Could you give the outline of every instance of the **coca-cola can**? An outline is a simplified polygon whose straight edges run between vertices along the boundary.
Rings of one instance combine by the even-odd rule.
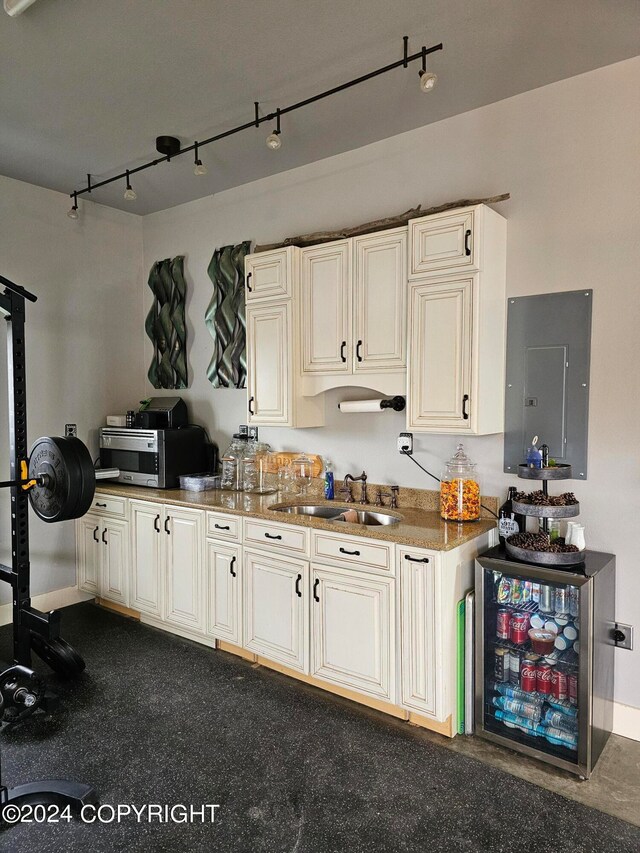
[[[510,656],[508,649],[496,648],[495,651],[494,670],[495,676],[495,680],[499,682],[505,682],[509,681]]]
[[[518,612],[513,614],[510,619],[510,640],[517,645],[521,645],[527,642],[528,638],[528,632],[530,625],[530,615],[527,613]]]
[[[502,608],[497,611],[497,622],[496,633],[498,638],[508,640],[510,637],[510,610]]]
[[[523,691],[530,692],[536,691],[537,687],[537,661],[530,656],[526,655],[522,661],[520,671],[520,686]]]
[[[549,695],[551,694],[552,684],[552,676],[553,666],[545,661],[540,661],[537,666],[536,679],[536,688],[538,693]]]
[[[563,670],[557,667],[553,667],[551,682],[551,693],[554,699],[562,702],[568,698],[568,684],[567,673]]]
[[[574,705],[578,705],[578,679],[577,674],[573,673],[567,673],[567,689],[569,702]]]
[[[514,649],[509,650],[509,682],[512,684],[519,685],[519,679],[522,656],[522,652]]]

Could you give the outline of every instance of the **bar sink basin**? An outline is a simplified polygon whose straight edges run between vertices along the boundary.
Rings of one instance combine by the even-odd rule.
[[[338,522],[359,524],[366,526],[386,526],[398,524],[401,519],[388,513],[365,510],[357,510],[352,507],[335,507],[324,505],[284,505],[271,508],[275,511],[279,512],[298,515],[304,515]],[[359,520],[351,522],[346,522],[341,514],[347,511],[354,511]]]

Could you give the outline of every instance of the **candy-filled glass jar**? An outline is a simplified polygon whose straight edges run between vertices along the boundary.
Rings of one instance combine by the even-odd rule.
[[[440,510],[442,518],[449,521],[474,521],[480,518],[480,484],[475,470],[477,465],[471,461],[464,451],[463,444],[458,444],[455,455],[446,463],[441,479],[440,498]]]

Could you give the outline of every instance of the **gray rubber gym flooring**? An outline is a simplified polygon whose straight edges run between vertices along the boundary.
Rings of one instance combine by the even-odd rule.
[[[116,805],[219,805],[214,823],[200,823],[147,822],[147,812],[104,823],[23,823],[0,832],[0,849],[12,853],[59,853],[115,851],[223,851],[227,853],[321,853],[477,851],[536,853],[636,853],[640,848],[640,829],[420,738],[410,727],[402,727],[249,663],[154,630],[86,603],[63,611],[63,635],[85,656],[88,671],[74,683],[58,683],[61,706],[55,716],[36,715],[20,727],[0,734],[4,782],[7,786],[48,777],[72,778],[93,783],[99,791],[103,818],[109,820]],[[0,660],[11,659],[10,626],[0,628]],[[187,811],[175,808],[173,816],[181,820]]]

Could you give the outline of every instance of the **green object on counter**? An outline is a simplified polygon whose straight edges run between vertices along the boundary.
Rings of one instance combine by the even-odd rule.
[[[458,602],[457,609],[457,730],[458,734],[464,734],[465,730],[465,629],[465,600],[463,599]]]

